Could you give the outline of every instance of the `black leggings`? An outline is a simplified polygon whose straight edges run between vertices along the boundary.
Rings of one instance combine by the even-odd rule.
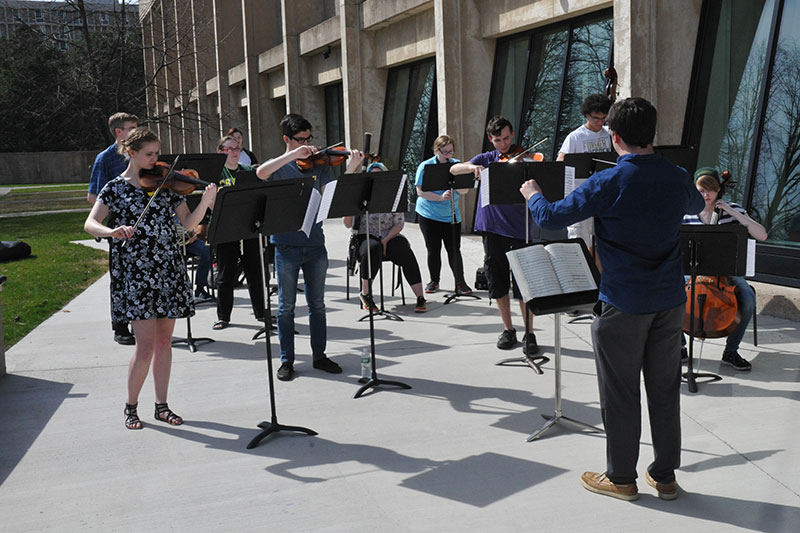
[[[453,224],[434,220],[419,216],[419,226],[424,238],[427,251],[427,261],[431,282],[440,282],[441,260],[441,246],[443,242],[447,254],[450,267],[457,284],[464,282],[463,262],[460,250],[461,228],[460,224]],[[452,237],[455,229],[456,238]]]
[[[359,255],[361,279],[373,279],[380,268],[384,258],[401,267],[404,275],[410,286],[421,282],[421,276],[419,266],[408,240],[403,235],[397,235],[388,241],[385,256],[383,252],[383,245],[379,239],[373,236],[369,239],[372,270],[371,276],[367,276],[368,271],[367,264],[367,242],[363,234],[357,237],[361,242],[359,248]]]
[[[244,253],[240,254],[240,241],[216,244],[216,255],[218,266],[217,291],[217,314],[219,320],[229,322],[233,305],[233,297],[234,287],[238,273],[239,258],[242,257],[242,264],[251,301],[253,311],[257,319],[261,321],[264,311],[264,297],[258,239],[245,239],[243,247]]]

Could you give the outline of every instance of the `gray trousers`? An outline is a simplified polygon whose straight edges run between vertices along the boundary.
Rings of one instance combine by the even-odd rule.
[[[647,469],[656,481],[668,483],[675,479],[674,471],[680,466],[681,437],[680,432],[680,361],[681,327],[684,305],[656,313],[641,315],[626,314],[607,303],[599,302],[601,313],[595,318],[591,329],[597,368],[602,417],[606,432],[607,448],[607,476],[612,482],[620,484],[634,483],[637,477],[636,467],[638,459],[641,430],[640,375],[644,376],[655,461]]]

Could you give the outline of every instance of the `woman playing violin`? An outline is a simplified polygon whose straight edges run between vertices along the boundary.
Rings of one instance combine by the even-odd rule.
[[[745,210],[737,204],[727,202],[721,198],[724,192],[724,184],[715,168],[705,167],[695,171],[695,184],[705,201],[705,208],[697,215],[684,215],[683,224],[716,224],[737,223],[746,226],[750,236],[757,240],[762,241],[767,238],[767,232],[763,226],[748,216]],[[751,364],[739,355],[738,349],[751,318],[755,307],[755,295],[744,277],[735,276],[730,278],[731,283],[736,286],[741,315],[741,321],[736,330],[727,337],[726,346],[722,355],[722,362],[733,367],[737,370],[746,371],[751,370]]]
[[[217,321],[213,324],[212,329],[219,330],[226,328],[230,323],[233,306],[233,294],[239,272],[240,257],[246,281],[252,308],[256,320],[263,321],[264,299],[258,237],[245,240],[216,244],[216,253],[218,269],[217,282],[218,295],[217,302]],[[241,170],[251,170],[253,168],[239,163],[240,145],[233,136],[224,136],[218,142],[218,152],[227,155],[219,182],[221,188],[235,185],[237,172]]]
[[[121,143],[120,152],[130,159],[126,170],[119,176],[108,182],[101,191],[84,225],[84,230],[96,237],[111,238],[111,312],[113,321],[131,321],[137,344],[128,368],[128,395],[125,408],[125,426],[129,429],[141,429],[142,425],[137,412],[139,394],[152,363],[155,392],[155,419],[174,425],[182,424],[184,420],[169,409],[167,399],[172,357],[171,340],[175,319],[193,315],[194,309],[190,283],[178,244],[173,214],[185,228],[195,228],[216,197],[216,187],[212,184],[207,187],[197,208],[191,213],[184,198],[171,190],[159,190],[135,231],[133,226],[144,210],[150,197],[142,187],[139,178],[142,169],[152,169],[157,161],[160,145],[158,137],[148,129],[136,128]],[[102,224],[108,216],[108,225]]]

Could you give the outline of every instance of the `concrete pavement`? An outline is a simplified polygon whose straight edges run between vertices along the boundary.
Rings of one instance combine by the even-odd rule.
[[[257,327],[244,289],[237,290],[231,328],[212,332],[215,310],[204,304],[192,320],[193,334],[216,339],[195,353],[175,348],[169,405],[187,421],[177,428],[152,420],[153,384],[149,376],[139,400],[144,431],[128,431],[123,427],[126,369],[132,348],[114,344],[109,324],[107,275],[6,352],[9,375],[0,378],[0,531],[229,531],[247,528],[263,531],[797,531],[800,526],[800,450],[795,433],[800,414],[800,336],[796,323],[760,315],[758,348],[747,333],[741,354],[754,363],[752,373],[738,373],[718,363],[723,343],[712,339],[703,347],[702,369],[721,374],[723,381],[701,385],[697,395],[682,387],[683,465],[678,474],[681,496],[673,502],[660,501],[642,476],[653,455],[645,410],[639,468],[640,500],[628,503],[589,493],[579,485],[583,470],[604,470],[605,438],[559,425],[534,442],[525,441],[554,411],[553,361],[540,376],[526,367],[499,367],[493,363],[510,354],[494,347],[501,328],[497,310],[486,298],[442,305],[443,291],[431,296],[427,314],[415,314],[407,285],[407,305],[388,295],[387,308],[400,314],[404,322],[377,320],[375,327],[379,376],[411,384],[410,391],[385,387],[356,400],[360,350],[368,344],[368,327],[353,295],[347,301],[344,260],[347,232],[338,220],[325,223],[330,261],[326,303],[328,307],[328,355],[341,364],[345,373],[333,376],[311,368],[303,296],[299,295],[296,376],[293,382],[275,382],[278,419],[281,424],[306,426],[320,433],[314,437],[282,432],[251,451],[245,448],[269,415],[264,340],[250,340]],[[588,325],[562,322],[562,386],[564,415],[601,426],[596,379]],[[480,240],[465,237],[461,243],[470,285],[483,256]],[[554,319],[548,316],[535,319],[535,332],[544,351],[553,352]],[[423,241],[415,224],[405,228],[427,281]],[[444,257],[442,288],[451,289],[453,282]],[[186,321],[176,325],[176,337],[186,336]]]

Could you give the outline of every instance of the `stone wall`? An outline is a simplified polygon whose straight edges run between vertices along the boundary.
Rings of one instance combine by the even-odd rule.
[[[86,182],[88,186],[92,166],[99,151],[74,151],[70,152],[16,152],[0,153],[0,185],[22,184],[70,183]]]

